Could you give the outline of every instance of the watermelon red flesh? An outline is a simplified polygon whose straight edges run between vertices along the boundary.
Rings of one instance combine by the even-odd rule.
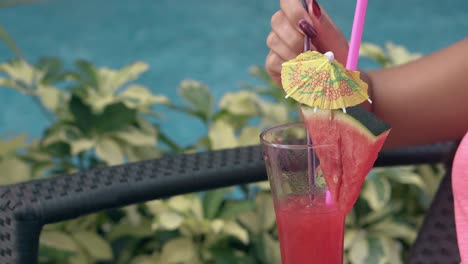
[[[333,199],[339,205],[340,209],[346,213],[350,211],[358,198],[361,188],[365,178],[372,168],[375,161],[387,137],[390,130],[389,128],[375,135],[363,124],[350,115],[338,110],[319,110],[315,113],[312,109],[303,110],[303,115],[305,124],[315,146],[320,146],[315,149],[317,156],[320,161],[320,166]]]

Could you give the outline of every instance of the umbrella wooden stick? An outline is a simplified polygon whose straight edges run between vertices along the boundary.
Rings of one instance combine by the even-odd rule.
[[[315,159],[312,138],[311,140],[308,130],[306,134],[308,149],[308,174],[309,188],[312,188],[315,186]],[[310,41],[309,37],[305,34],[304,43],[304,51],[306,51],[310,50]],[[306,0],[302,0],[302,4],[306,11],[308,12],[308,5]],[[311,189],[310,194],[312,200],[313,198],[312,193],[312,189]]]

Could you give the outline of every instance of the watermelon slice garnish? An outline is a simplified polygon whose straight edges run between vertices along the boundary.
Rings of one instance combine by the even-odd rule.
[[[338,205],[343,212],[348,213],[354,205],[359,195],[363,183],[366,177],[372,168],[377,157],[390,131],[390,126],[370,112],[358,106],[346,108],[347,113],[344,113],[340,110],[319,110],[315,111],[311,108],[303,106],[302,111],[304,122],[314,145],[318,146],[323,145],[329,145],[322,148],[319,147],[315,149],[317,156],[320,161],[320,166],[326,182],[333,199]]]

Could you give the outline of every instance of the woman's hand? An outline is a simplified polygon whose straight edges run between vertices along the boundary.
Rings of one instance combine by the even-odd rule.
[[[270,75],[277,83],[281,85],[281,67],[282,63],[295,57],[304,50],[304,39],[307,35],[311,40],[310,49],[324,53],[328,51],[333,51],[337,60],[345,65],[348,49],[348,43],[346,39],[338,28],[330,18],[323,8],[314,0],[308,0],[308,13],[302,5],[301,0],[280,0],[281,9],[272,16],[271,23],[272,30],[267,38],[267,45],[271,49],[266,59],[266,69]]]

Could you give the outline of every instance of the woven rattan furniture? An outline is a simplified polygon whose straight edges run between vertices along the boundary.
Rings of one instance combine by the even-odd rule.
[[[174,195],[258,181],[267,180],[260,146],[249,147],[166,157],[159,159],[127,164],[113,167],[102,168],[53,178],[32,181],[6,186],[0,186],[0,264],[37,264],[39,239],[42,227],[47,224],[68,220],[92,213]],[[450,181],[450,176],[446,176],[442,183],[407,262],[408,263],[460,263],[456,241]],[[405,149],[382,152],[375,166],[385,166],[426,163],[450,162],[451,153],[455,147],[455,143],[443,143],[427,146],[421,146]]]

